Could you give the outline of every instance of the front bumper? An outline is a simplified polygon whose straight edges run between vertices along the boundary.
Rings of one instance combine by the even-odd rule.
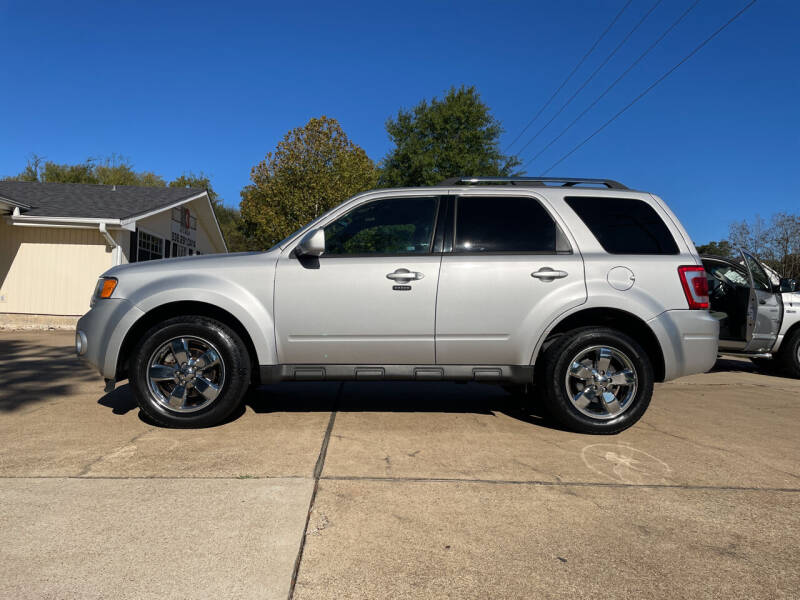
[[[692,374],[706,372],[713,366],[717,358],[719,339],[719,322],[711,316],[707,310],[668,310],[647,322],[658,338],[663,352],[665,365],[665,381]]]
[[[78,356],[90,364],[106,379],[115,379],[116,375],[119,353],[126,334],[130,328],[144,313],[127,300],[110,298],[97,301],[94,306],[78,321],[76,329],[76,350]]]

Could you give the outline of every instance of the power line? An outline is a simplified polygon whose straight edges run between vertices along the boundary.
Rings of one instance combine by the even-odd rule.
[[[611,22],[594,43],[556,90],[512,142],[508,145],[504,151],[505,154],[523,135],[528,128],[533,124],[552,101],[563,88],[591,54],[632,2],[634,0],[628,0]]]
[[[526,148],[555,120],[572,101],[591,81],[597,74],[613,57],[658,6],[663,0],[657,0],[637,23],[614,49],[601,63],[574,93],[558,110],[550,119],[547,123],[540,128],[533,137],[520,148],[516,153],[520,153]]]
[[[588,142],[631,107],[660,83],[686,62],[720,33],[738,18],[756,2],[756,0],[751,1],[706,39],[674,66],[649,86],[624,107],[589,136],[545,170],[543,174],[547,174],[551,170],[570,156]]]
[[[613,82],[588,106],[555,137],[542,148],[539,152],[526,162],[524,166],[528,165],[534,161],[540,156],[570,129],[623,79],[628,73],[660,43],[696,6],[701,0],[696,0],[643,52],[614,82]]]

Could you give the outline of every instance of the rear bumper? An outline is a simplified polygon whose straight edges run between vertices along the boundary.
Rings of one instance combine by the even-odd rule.
[[[125,299],[113,299],[98,300],[94,307],[79,320],[76,327],[76,341],[80,340],[82,347],[78,356],[90,364],[106,379],[115,379],[119,354],[125,335],[131,327],[144,313]]]
[[[647,322],[659,340],[665,360],[665,381],[692,374],[706,372],[713,366],[717,358],[719,338],[719,323],[706,310],[668,310]]]

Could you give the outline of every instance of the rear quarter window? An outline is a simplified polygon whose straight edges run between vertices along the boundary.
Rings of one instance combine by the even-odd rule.
[[[646,202],[634,199],[599,197],[566,197],[565,201],[576,213],[596,238],[607,253],[614,254],[672,255],[680,253],[678,247],[671,233],[657,212]]]

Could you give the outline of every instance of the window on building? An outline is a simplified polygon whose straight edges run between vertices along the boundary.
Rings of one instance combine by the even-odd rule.
[[[160,259],[164,258],[164,240],[158,237],[142,231],[138,231],[138,238],[137,261],[143,261]]]
[[[516,253],[521,252],[556,253],[556,224],[541,204],[531,197],[490,197],[462,196],[457,199],[455,247],[456,252],[495,252]]]
[[[172,208],[172,221],[178,223],[186,229],[197,230],[197,218],[193,216],[188,208],[183,207]]]

